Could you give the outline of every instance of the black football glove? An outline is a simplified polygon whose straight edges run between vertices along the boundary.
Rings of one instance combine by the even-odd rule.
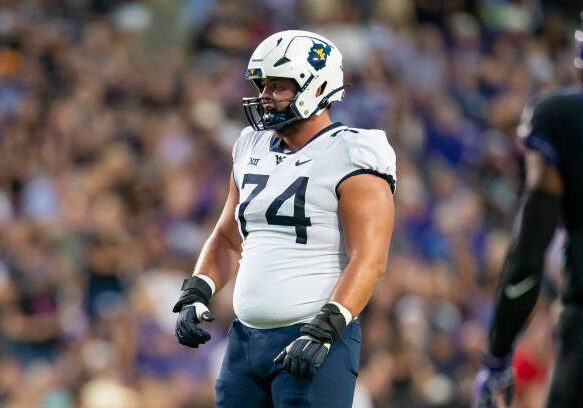
[[[315,376],[317,371],[324,361],[332,344],[338,337],[347,324],[344,317],[337,306],[331,303],[327,303],[322,308],[318,315],[309,323],[303,326],[300,330],[303,335],[296,339],[283,350],[279,354],[274,360],[274,363],[283,365],[284,370],[297,379],[302,380],[306,379],[310,380]]]
[[[500,358],[494,356],[487,353],[482,356],[482,367],[479,372],[474,383],[474,408],[497,408],[496,397],[501,396],[506,406],[510,406],[514,395],[514,377],[512,371],[512,355]]]
[[[482,367],[479,371],[475,380],[473,393],[474,395],[474,403],[471,407],[478,408],[497,408],[497,404],[496,397],[501,396],[506,406],[510,406],[513,400],[514,388],[514,380],[512,364],[512,354],[502,358],[498,358],[490,354],[484,354],[482,361]]]
[[[174,306],[172,311],[179,314],[176,324],[175,332],[180,344],[190,347],[196,348],[201,344],[206,343],[212,336],[197,325],[202,322],[209,322],[215,320],[209,311],[208,306],[212,292],[211,287],[201,278],[195,276],[184,280],[182,287],[182,292],[180,298]]]

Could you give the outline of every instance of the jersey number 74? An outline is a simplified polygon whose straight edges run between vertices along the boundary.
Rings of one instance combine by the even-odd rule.
[[[302,176],[298,178],[279,195],[268,207],[265,216],[268,224],[295,227],[296,237],[296,244],[307,244],[307,227],[312,225],[310,218],[305,216],[305,195],[309,177]],[[253,199],[266,187],[269,176],[260,174],[245,174],[243,180],[241,189],[248,184],[256,185],[248,196],[245,201],[241,202],[237,214],[240,224],[242,235],[245,240],[248,234],[244,212]],[[286,215],[279,215],[278,212],[283,203],[294,196],[294,211],[292,216]]]

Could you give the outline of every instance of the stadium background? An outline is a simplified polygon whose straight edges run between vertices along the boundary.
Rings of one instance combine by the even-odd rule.
[[[351,126],[386,129],[398,159],[397,216],[388,271],[363,317],[364,338],[356,407],[462,407],[468,404],[471,386],[484,344],[492,299],[522,184],[521,153],[514,136],[521,109],[531,95],[573,81],[571,39],[577,23],[576,2],[482,0],[250,1],[204,0],[165,1],[3,0],[0,9],[0,407],[211,407],[214,381],[232,311],[228,288],[213,300],[212,341],[197,351],[178,346],[173,334],[174,316],[170,312],[182,278],[190,273],[195,258],[220,211],[229,177],[231,147],[244,123],[240,99],[256,92],[241,76],[250,51],[268,34],[286,28],[305,28],[330,37],[344,53],[347,80],[351,85],[344,101],[333,107],[333,117]],[[515,361],[520,407],[541,407],[553,349],[552,334],[557,308],[556,293],[560,283],[561,256],[559,235],[548,257],[547,278],[537,312],[517,351]]]

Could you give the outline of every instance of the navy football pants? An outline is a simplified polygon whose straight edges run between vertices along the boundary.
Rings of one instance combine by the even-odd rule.
[[[266,408],[270,407],[281,408],[288,407],[351,408],[360,357],[361,330],[359,321],[351,322],[332,346],[325,361],[312,381],[295,379],[273,363],[273,359],[278,355],[281,350],[301,335],[300,330],[301,324],[275,329],[252,329],[235,320],[229,331],[227,349],[216,386],[216,406],[220,408]]]

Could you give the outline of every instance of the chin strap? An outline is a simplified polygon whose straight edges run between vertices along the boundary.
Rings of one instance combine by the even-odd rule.
[[[316,109],[312,114],[319,114],[320,111],[329,106],[330,103],[329,100],[331,96],[341,91],[345,90],[346,87],[344,85],[340,87],[333,90],[324,97],[319,103]]]

